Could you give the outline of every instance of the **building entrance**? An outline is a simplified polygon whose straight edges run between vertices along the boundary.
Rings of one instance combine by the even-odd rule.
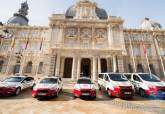
[[[81,64],[81,77],[91,77],[91,60],[86,58],[84,59],[82,59]]]
[[[63,78],[71,78],[72,72],[72,68],[73,58],[67,58],[65,59],[64,68],[64,74]]]

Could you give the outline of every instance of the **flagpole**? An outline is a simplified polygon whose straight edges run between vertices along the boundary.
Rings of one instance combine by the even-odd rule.
[[[131,41],[130,37],[128,37],[130,46],[131,48],[131,54],[133,58],[132,61],[133,59],[134,72],[137,72],[135,60],[134,56],[133,51],[132,41]],[[131,37],[131,33],[130,31],[130,35]]]
[[[15,38],[14,34],[12,39],[11,46],[11,50],[9,52],[11,51],[8,62],[6,70],[6,74],[10,73],[9,72],[9,65],[10,65],[13,52],[15,42]]]
[[[144,43],[144,34],[142,34],[142,41],[143,45],[142,43],[144,53],[147,61],[148,68],[150,75],[151,73],[151,69],[150,68],[148,56],[146,47]]]
[[[165,70],[163,62],[160,51],[160,47],[158,45],[158,40],[156,36],[154,39],[156,46],[157,51],[159,56],[159,60],[160,59],[163,72],[163,73],[165,77]],[[153,38],[155,36],[153,32]]]

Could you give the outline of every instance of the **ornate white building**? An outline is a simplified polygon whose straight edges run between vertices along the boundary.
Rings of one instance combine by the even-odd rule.
[[[165,57],[165,30],[162,30],[161,25],[147,18],[143,21],[140,29],[127,29],[123,27],[124,20],[120,17],[112,16],[108,16],[105,10],[99,7],[96,3],[89,0],[80,0],[68,9],[65,14],[54,14],[49,17],[49,26],[46,27],[42,26],[28,26],[28,19],[26,18],[28,7],[27,3],[22,3],[21,9],[10,19],[6,25],[0,26],[1,36],[5,38],[1,38],[0,55],[0,69],[1,75],[6,75],[18,73],[22,74],[31,75],[35,77],[38,77],[46,75],[58,75],[64,78],[70,78],[74,80],[83,75],[90,77],[94,80],[97,80],[98,73],[103,72],[153,72],[162,78],[164,77]]]

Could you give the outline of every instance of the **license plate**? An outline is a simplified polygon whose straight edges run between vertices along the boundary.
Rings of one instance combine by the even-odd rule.
[[[82,95],[87,96],[91,94],[88,93],[82,93]]]
[[[128,95],[132,93],[130,92],[124,92],[124,94],[128,94]]]
[[[38,93],[38,95],[39,95],[43,96],[47,94],[45,93]]]

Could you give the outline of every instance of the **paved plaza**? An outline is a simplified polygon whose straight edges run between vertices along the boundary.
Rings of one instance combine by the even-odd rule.
[[[31,97],[31,90],[26,90],[22,92],[20,96],[14,97],[0,98],[0,114],[133,114],[164,114],[165,112],[165,100],[138,97],[140,96],[136,95],[135,95],[134,99],[130,100],[124,100],[117,98],[110,98],[103,92],[97,92],[97,99],[94,100],[90,99],[78,99],[80,98],[75,99],[73,98],[72,91],[73,87],[73,83],[66,84],[65,82],[64,86],[64,90],[63,91],[58,98],[39,100],[35,99]]]

